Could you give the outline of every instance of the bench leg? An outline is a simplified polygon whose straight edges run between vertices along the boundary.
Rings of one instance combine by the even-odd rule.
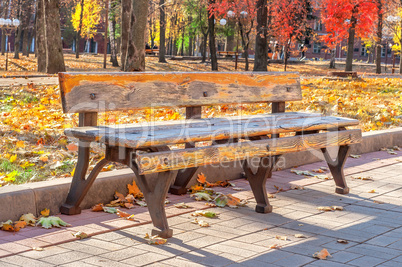
[[[348,158],[350,151],[350,146],[346,145],[339,147],[337,158],[334,160],[331,158],[326,148],[322,148],[322,151],[326,160],[328,164],[328,166],[334,179],[336,185],[336,189],[335,192],[341,194],[347,194],[349,193],[349,189],[346,184],[345,176],[343,170],[347,158]]]
[[[173,185],[171,186],[169,191],[171,194],[178,195],[186,194],[187,192],[187,186],[191,179],[194,175],[198,169],[198,167],[192,167],[194,168],[190,168],[179,170],[175,181]]]
[[[256,173],[253,172],[250,167],[247,160],[243,160],[242,164],[255,198],[257,203],[255,210],[259,213],[267,213],[272,212],[272,207],[269,202],[267,195],[266,186],[266,181],[268,177],[271,177],[273,168],[276,162],[277,157],[263,157],[260,161],[259,167]]]
[[[88,171],[90,148],[88,142],[80,142],[78,153],[78,159],[70,189],[65,203],[61,206],[60,210],[62,214],[72,215],[81,213],[81,208],[79,207],[82,201],[101,170],[109,161],[105,159],[100,160],[85,180],[87,169]]]
[[[138,168],[133,164],[129,167],[131,167],[135,174],[135,179],[140,189],[144,195],[153,224],[156,229],[153,229],[151,233],[153,235],[159,235],[160,237],[167,238],[172,237],[173,233],[173,230],[169,228],[166,215],[165,208],[164,208],[166,196],[167,196],[169,188],[175,178],[174,174],[176,173],[169,171],[163,172],[147,175],[139,175]]]

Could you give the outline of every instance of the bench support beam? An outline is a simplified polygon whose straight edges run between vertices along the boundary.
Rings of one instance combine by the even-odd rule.
[[[269,203],[266,188],[266,182],[268,177],[269,179],[272,175],[272,171],[279,157],[275,156],[273,157],[264,157],[260,159],[259,167],[255,173],[251,169],[247,160],[242,161],[243,168],[248,179],[251,188],[257,203],[255,210],[259,213],[268,213],[272,212],[272,207]]]
[[[141,191],[144,195],[148,208],[153,224],[157,228],[152,230],[151,235],[157,235],[164,238],[170,238],[173,234],[173,230],[169,228],[165,210],[164,205],[165,200],[167,196],[169,188],[175,177],[174,172],[168,171],[155,174],[145,175],[140,175],[136,166],[133,164],[130,166],[134,172],[136,177],[135,179]]]
[[[79,141],[78,159],[76,167],[71,185],[70,190],[68,194],[66,202],[61,206],[60,210],[62,214],[72,215],[81,213],[80,205],[96,178],[102,169],[110,160],[104,159],[100,160],[96,165],[87,178],[85,178],[89,163],[90,147],[90,142]]]
[[[349,145],[339,146],[338,156],[333,160],[330,156],[326,148],[321,149],[327,162],[329,168],[334,179],[336,185],[336,189],[335,192],[339,194],[347,194],[349,193],[349,189],[346,184],[345,176],[343,171],[346,160],[348,158],[350,151],[350,147]]]

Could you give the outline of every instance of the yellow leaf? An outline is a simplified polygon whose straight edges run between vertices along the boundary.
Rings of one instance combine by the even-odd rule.
[[[75,167],[70,174],[72,175],[70,176],[74,176],[75,171]]]
[[[23,141],[17,141],[16,144],[16,148],[24,148],[25,146],[25,142]]]
[[[17,158],[17,155],[14,155],[9,158],[11,159],[9,159],[12,164]]]
[[[50,210],[46,208],[40,212],[42,216],[47,217],[49,216],[50,212]]]

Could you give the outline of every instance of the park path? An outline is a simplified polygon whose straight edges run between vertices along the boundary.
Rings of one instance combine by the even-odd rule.
[[[345,171],[351,191],[348,195],[334,194],[334,181],[296,175],[288,170],[278,171],[268,180],[267,190],[272,193],[276,191],[275,186],[285,190],[276,194],[276,198],[269,199],[274,208],[271,214],[258,214],[254,212],[255,201],[251,199],[249,205],[237,209],[223,208],[208,208],[201,202],[195,202],[189,195],[179,196],[168,195],[171,203],[167,205],[168,222],[174,230],[174,237],[169,239],[168,244],[157,246],[148,245],[143,236],[152,229],[146,209],[139,207],[129,210],[139,221],[133,222],[119,218],[112,214],[90,212],[86,210],[80,215],[60,216],[73,227],[47,230],[36,227],[24,228],[19,233],[0,232],[0,266],[182,266],[379,266],[402,266],[402,151],[396,151],[396,156],[383,151],[362,154],[360,158],[351,158],[347,161]],[[193,219],[188,212],[205,207],[220,214],[216,219],[202,218],[210,223],[211,227],[203,228],[191,223]],[[248,198],[252,196],[247,181],[240,179],[233,182],[244,191],[236,191],[231,188],[217,188],[214,190],[233,194],[241,198]],[[326,260],[313,259],[312,254],[326,247],[333,257]],[[317,210],[317,206],[336,206],[342,206],[345,210],[324,212]],[[82,240],[74,240],[72,233],[85,230],[92,237]],[[325,166],[324,161],[298,167],[298,170],[310,170]],[[194,209],[184,210],[175,208],[172,204],[185,201]],[[304,190],[289,190],[292,185],[304,186]],[[43,251],[34,251],[31,247],[43,247]],[[294,234],[303,234],[306,238],[296,238]],[[277,236],[286,236],[288,240],[278,240]],[[347,244],[336,242],[341,239],[346,240]],[[272,249],[275,244],[280,249]]]

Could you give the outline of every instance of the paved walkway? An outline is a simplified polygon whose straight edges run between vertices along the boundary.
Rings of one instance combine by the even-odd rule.
[[[196,202],[188,196],[169,196],[171,203],[167,207],[169,223],[174,230],[174,237],[169,239],[167,244],[159,246],[148,245],[143,238],[152,228],[145,208],[135,208],[130,210],[140,222],[133,222],[118,218],[116,215],[86,211],[77,216],[60,216],[73,227],[47,230],[37,227],[28,227],[15,234],[0,231],[0,266],[151,266],[349,266],[402,266],[402,152],[398,150],[397,155],[391,155],[384,151],[363,154],[359,159],[349,158],[345,171],[351,191],[350,195],[339,195],[334,193],[334,184],[332,180],[323,180],[296,175],[287,170],[276,172],[268,182],[268,191],[275,192],[275,186],[286,190],[276,194],[276,198],[270,199],[274,209],[271,214],[258,214],[254,212],[255,203],[252,199],[247,206],[236,209],[224,208],[208,208],[219,213],[219,218],[213,219],[204,218],[211,224],[210,228],[201,228],[197,225],[190,223],[193,219],[188,212],[206,207],[203,202]],[[231,188],[217,188],[216,191],[233,194],[241,198],[248,198],[252,196],[247,181],[243,180],[234,181],[237,187],[244,188],[244,191],[235,191]],[[325,248],[333,255],[327,260],[313,259],[312,254]],[[317,206],[344,206],[344,211],[320,212]],[[71,234],[79,230],[87,232],[92,237],[76,241]],[[195,208],[190,210],[176,209],[172,204],[185,201]],[[297,167],[298,170],[311,170],[324,166],[323,162]],[[289,190],[292,185],[304,186],[305,190]],[[276,235],[286,236],[288,240],[277,240]],[[43,247],[43,251],[34,251],[31,247]],[[339,238],[347,240],[347,244],[338,243]],[[302,234],[307,238],[296,238],[294,234]],[[372,177],[372,180],[355,179],[360,177]],[[279,245],[280,249],[271,249],[272,245]],[[374,189],[376,193],[368,193]]]

